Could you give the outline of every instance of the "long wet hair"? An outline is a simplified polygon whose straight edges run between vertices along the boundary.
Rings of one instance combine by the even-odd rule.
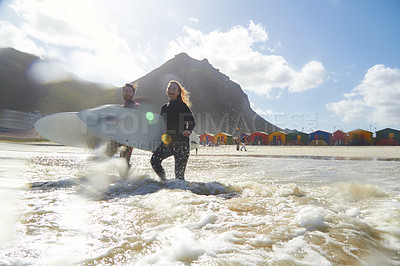
[[[171,80],[168,85],[168,88],[171,83],[175,83],[178,87],[179,89],[179,94],[177,99],[182,101],[190,108],[191,108],[190,95],[190,94],[178,81],[172,80]]]

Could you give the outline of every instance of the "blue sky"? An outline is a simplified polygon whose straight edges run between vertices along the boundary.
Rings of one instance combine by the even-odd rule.
[[[114,0],[104,1],[73,0],[69,1],[45,0],[22,0],[2,1],[0,5],[0,47],[13,47],[52,61],[52,66],[65,69],[87,80],[111,84],[118,86],[141,77],[182,51],[197,59],[207,58],[211,64],[239,84],[248,96],[254,110],[269,121],[282,128],[298,129],[308,133],[319,129],[331,132],[338,129],[346,131],[361,129],[374,131],[388,127],[400,129],[400,0],[375,1],[365,0],[288,0],[273,1],[265,0],[241,1],[213,0],[195,1],[189,0],[149,1]]]

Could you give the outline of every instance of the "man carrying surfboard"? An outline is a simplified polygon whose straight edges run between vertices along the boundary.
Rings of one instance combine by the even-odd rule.
[[[123,146],[123,148],[121,152],[120,153],[120,157],[126,159],[129,168],[131,167],[130,160],[132,153],[133,148],[128,146],[123,145],[112,140],[107,144],[106,151],[106,155],[110,157],[114,155],[117,151],[119,147]],[[137,88],[137,84],[132,85],[128,83],[123,86],[122,90],[122,94],[124,99],[124,103],[119,107],[125,108],[129,108],[133,109],[138,107],[140,104],[134,101],[133,98],[135,94]]]
[[[166,174],[164,169],[161,164],[163,160],[171,156],[174,156],[175,162],[175,177],[178,179],[184,179],[184,175],[189,155],[189,138],[195,126],[195,121],[190,108],[191,104],[189,98],[189,94],[179,82],[173,80],[167,85],[166,93],[169,99],[169,103],[163,105],[161,109],[161,114],[166,121],[167,128],[165,134],[162,135],[162,142],[155,150],[151,158],[151,164],[154,170],[161,180],[166,180]]]

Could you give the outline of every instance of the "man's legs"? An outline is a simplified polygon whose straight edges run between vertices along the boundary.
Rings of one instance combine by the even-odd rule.
[[[111,157],[116,153],[118,149],[118,148],[122,145],[116,142],[111,140],[108,144],[107,142],[106,150],[105,152],[106,156]]]
[[[130,161],[132,153],[133,148],[128,146],[124,146],[124,149],[120,152],[120,156],[121,158],[125,158],[127,162],[128,166],[129,169],[131,166]]]

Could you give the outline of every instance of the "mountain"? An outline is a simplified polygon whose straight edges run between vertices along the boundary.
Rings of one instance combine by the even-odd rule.
[[[70,78],[60,82],[54,83],[40,84],[28,76],[33,64],[44,62],[39,58],[33,55],[24,53],[11,48],[0,48],[0,110],[5,109],[11,109],[28,112],[38,110],[43,114],[49,114],[58,112],[75,111],[90,108],[106,103],[118,103],[122,101],[121,95],[115,95],[116,88],[111,86],[106,86],[77,79],[70,74]]]
[[[280,129],[267,121],[254,112],[251,107],[248,98],[239,85],[211,65],[207,59],[200,60],[196,60],[182,52],[158,68],[133,82],[138,84],[137,96],[148,97],[151,101],[155,112],[159,112],[161,106],[168,101],[165,91],[169,80],[178,80],[190,93],[190,97],[192,104],[192,109],[196,122],[196,132],[200,134],[205,133],[214,133],[225,132],[232,135],[237,135],[244,132],[251,133],[257,131],[262,131],[269,133]]]
[[[148,74],[131,82],[139,85],[136,96],[154,112],[158,113],[162,105],[168,101],[165,91],[167,85],[170,80],[177,80],[191,93],[192,110],[197,124],[195,130],[198,134],[226,132],[235,136],[240,133],[251,133],[257,131],[262,131],[269,133],[280,129],[265,120],[252,110],[248,98],[239,85],[215,68],[205,59],[200,61],[192,58],[183,53],[176,56]],[[20,52],[11,48],[0,48],[0,109],[11,109],[28,112],[37,110],[44,114],[69,111],[78,111],[104,104],[119,103],[123,101],[120,88],[89,82],[75,78],[71,73],[68,79],[61,82],[38,84],[27,75],[34,62],[44,62],[36,56]]]

